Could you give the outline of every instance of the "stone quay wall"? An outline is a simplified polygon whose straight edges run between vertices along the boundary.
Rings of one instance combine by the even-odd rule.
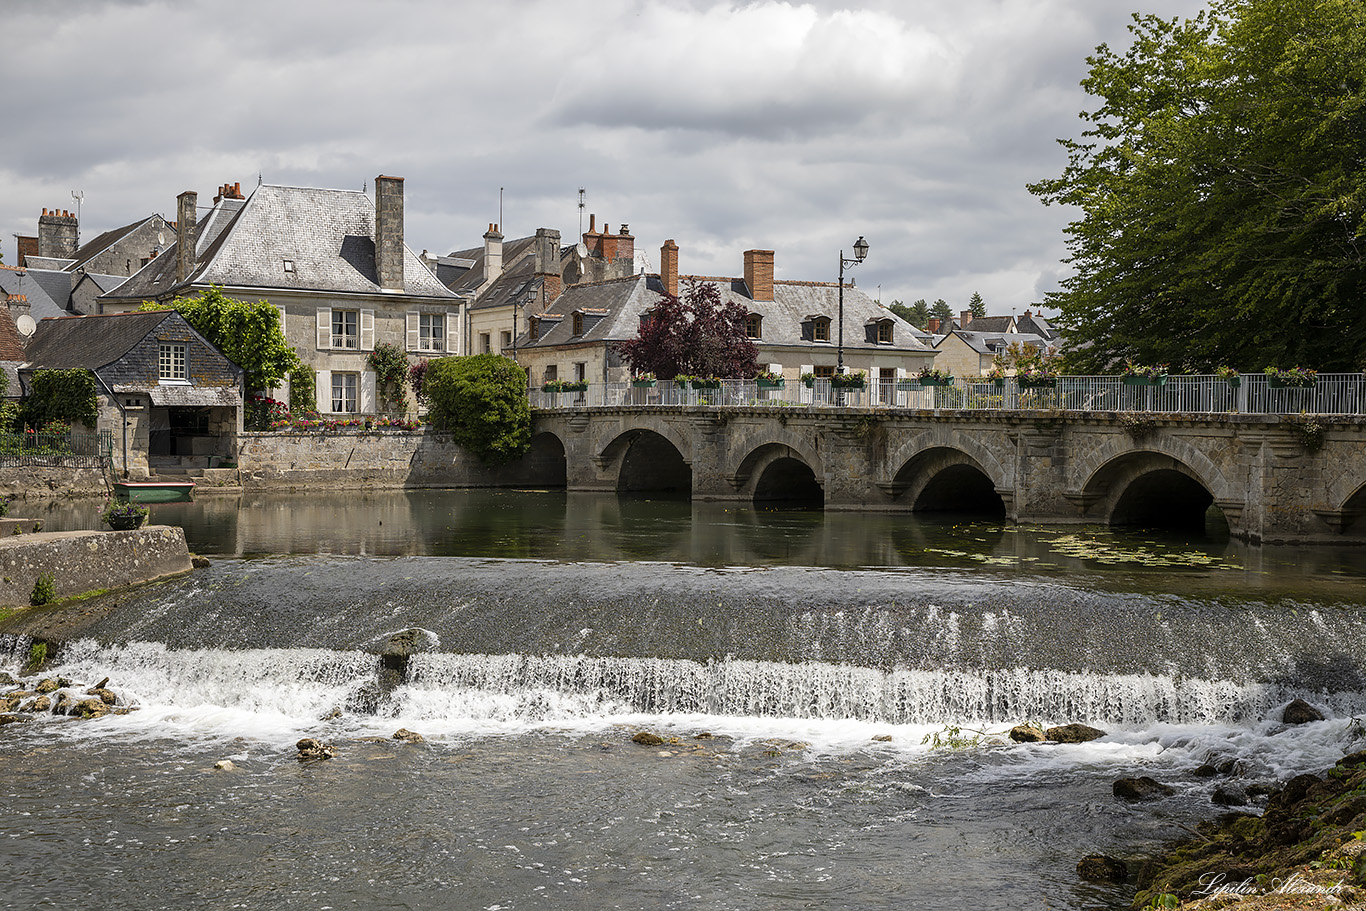
[[[190,571],[192,567],[183,528],[178,527],[153,526],[129,531],[80,531],[11,535],[0,540],[0,607],[28,607],[35,582],[44,574],[52,575],[56,599],[65,599],[96,591],[120,588],[158,580]]]

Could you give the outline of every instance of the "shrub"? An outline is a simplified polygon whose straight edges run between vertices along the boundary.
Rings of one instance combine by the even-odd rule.
[[[48,648],[47,643],[39,641],[32,644],[29,653],[28,660],[23,670],[24,675],[35,673],[40,670],[47,660],[48,656]]]
[[[83,368],[34,371],[31,382],[31,393],[23,403],[22,422],[30,426],[42,426],[54,421],[82,424],[91,429],[96,427],[98,419],[98,399],[96,382],[93,372]]]
[[[402,348],[392,343],[378,343],[367,356],[366,365],[375,371],[380,393],[385,399],[401,408],[404,402],[410,367],[407,356]]]
[[[409,382],[418,403],[427,405],[427,399],[425,391],[425,379],[429,364],[428,359],[421,359],[409,368]]]
[[[308,367],[302,367],[289,372],[289,379],[291,407],[292,412],[297,415],[316,413],[317,409],[316,390],[316,377],[312,369]]]
[[[38,606],[47,604],[55,599],[55,582],[53,574],[45,573],[38,576],[34,584],[31,594],[31,605]],[[36,663],[40,665],[46,656],[46,649],[43,645],[43,655]]]
[[[430,361],[424,381],[424,390],[429,403],[428,419],[437,429],[450,432],[455,442],[474,453],[485,463],[498,464],[516,460],[530,449],[530,408],[526,388],[526,373],[513,361],[499,355],[485,354],[466,357],[448,357]]]

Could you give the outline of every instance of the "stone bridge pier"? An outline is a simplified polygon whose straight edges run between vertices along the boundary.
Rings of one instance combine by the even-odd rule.
[[[533,418],[533,460],[555,475],[562,457],[564,485],[574,491],[666,491],[698,499],[820,506],[829,509],[969,512],[1037,523],[1079,523],[1203,528],[1212,507],[1221,512],[1234,536],[1254,541],[1366,542],[1366,426],[1357,418],[1315,417],[1323,432],[1321,449],[1298,416],[1051,412],[895,411],[885,409],[755,408],[672,408],[624,406],[536,411]]]

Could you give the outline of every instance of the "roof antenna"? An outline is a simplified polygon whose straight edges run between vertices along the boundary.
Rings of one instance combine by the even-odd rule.
[[[501,232],[503,228],[504,223],[503,218],[503,196],[504,188],[500,186],[499,205],[499,218],[498,227]]]
[[[71,190],[71,196],[76,202],[78,211],[77,220],[77,246],[79,246],[80,216],[81,208],[81,204],[85,195],[83,190]]]
[[[586,206],[585,197],[586,193],[586,189],[582,187],[578,189],[579,230],[581,236],[583,232],[583,217]]]

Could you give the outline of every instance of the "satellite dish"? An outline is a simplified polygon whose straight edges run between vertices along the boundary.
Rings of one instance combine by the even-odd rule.
[[[586,258],[588,255],[588,249],[584,243],[578,243],[575,248],[575,252],[580,259]]]
[[[164,244],[165,242],[164,232],[159,232],[157,236],[158,244]]]
[[[27,339],[33,336],[36,330],[36,324],[31,315],[23,314],[16,319],[16,327],[21,336]]]

